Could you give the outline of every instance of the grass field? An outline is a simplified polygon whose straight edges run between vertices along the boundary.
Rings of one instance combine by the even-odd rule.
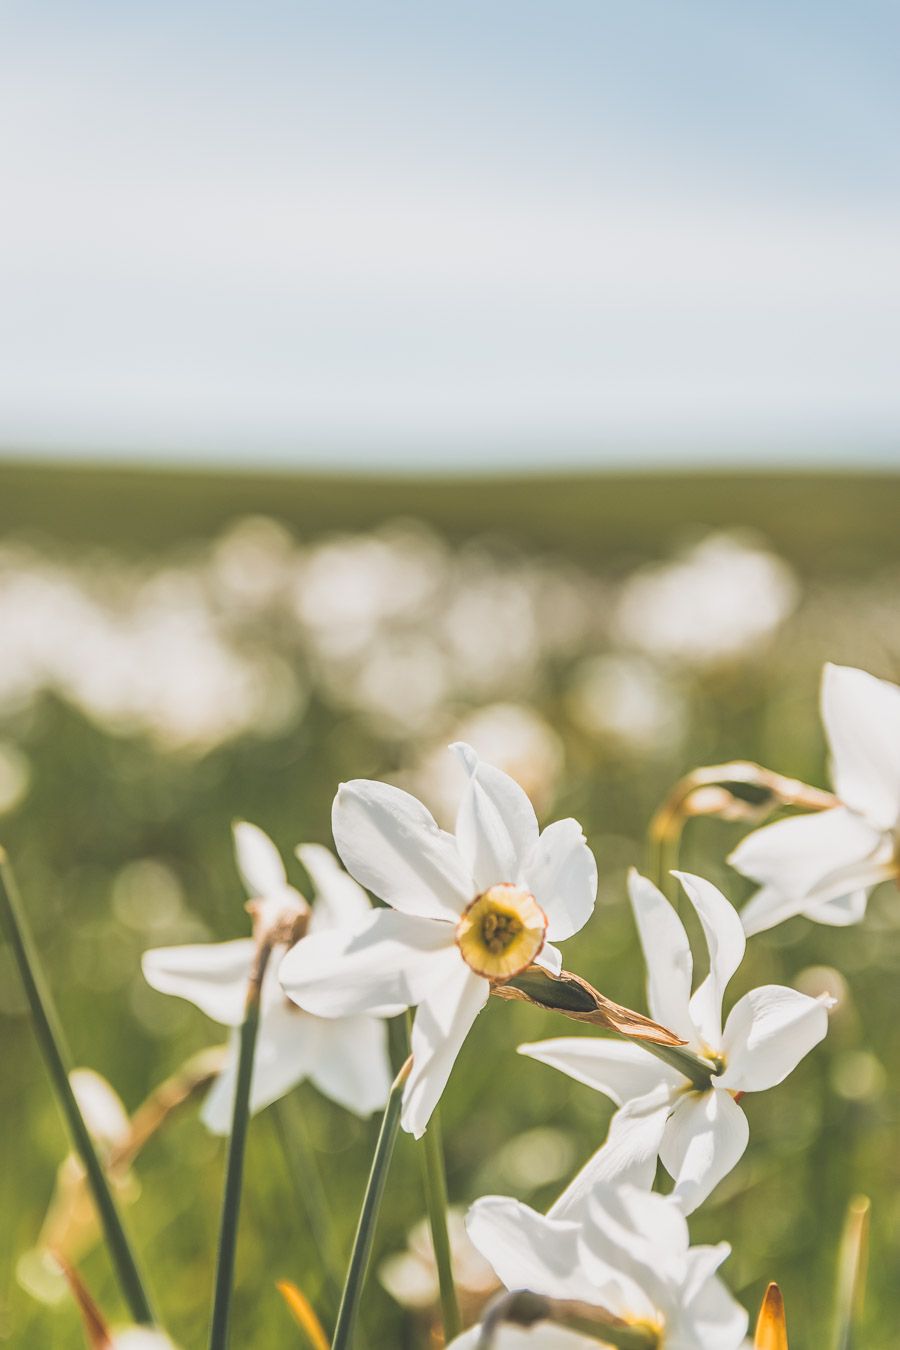
[[[694,765],[747,757],[824,786],[827,780],[816,702],[820,663],[831,658],[900,679],[900,477],[668,475],[454,481],[45,468],[0,465],[0,623],[7,633],[7,674],[0,669],[0,779],[20,777],[0,820],[77,1061],[105,1075],[131,1110],[192,1052],[217,1041],[220,1032],[196,1010],[147,990],[139,972],[144,947],[242,935],[244,918],[228,829],[236,816],[260,823],[289,856],[298,841],[329,841],[330,799],[342,778],[397,775],[427,794],[437,750],[480,705],[514,702],[547,728],[558,763],[538,773],[547,819],[573,814],[584,824],[601,872],[595,919],[566,949],[566,964],[617,1000],[643,1008],[642,974],[622,880],[629,865],[642,862],[647,819],[674,780]],[[781,1089],[749,1103],[750,1151],[691,1225],[695,1240],[733,1242],[725,1278],[749,1308],[777,1278],[791,1313],[791,1350],[824,1346],[843,1209],[859,1190],[875,1202],[865,1350],[894,1350],[900,1306],[900,1027],[900,908],[890,886],[875,894],[865,926],[839,931],[796,921],[755,940],[733,996],[759,982],[793,982],[812,967],[839,968],[848,988],[825,1043]],[[335,1311],[326,1258],[307,1217],[310,1155],[320,1171],[338,1254],[348,1252],[378,1122],[359,1122],[303,1086],[251,1127],[235,1311],[235,1346],[301,1345],[273,1285],[281,1276],[296,1280],[328,1323]],[[550,1015],[493,1000],[464,1049],[443,1104],[450,1193],[459,1206],[493,1191],[547,1204],[601,1140],[612,1108],[604,1099],[513,1053],[519,1042],[572,1031]],[[0,1181],[0,1340],[23,1350],[80,1345],[79,1319],[67,1300],[48,1306],[20,1287],[16,1263],[36,1240],[66,1143],[8,957],[0,951],[3,1159]],[[140,1155],[128,1216],[173,1336],[188,1350],[204,1345],[224,1155],[188,1107]],[[665,642],[633,581],[648,561],[665,562],[713,531],[751,531],[739,546],[768,557],[783,583],[778,614],[743,631],[761,604],[742,571],[693,596],[690,572]],[[375,1260],[405,1246],[407,1230],[424,1214],[417,1148],[399,1140]],[[362,1345],[425,1347],[425,1318],[402,1309],[373,1277],[364,1308]],[[742,901],[749,889],[723,862],[742,827],[707,821],[688,830],[683,861]],[[138,636],[160,672],[148,677],[124,713],[116,700],[116,664]],[[223,686],[177,652],[193,616],[210,638],[202,659],[238,662]],[[104,1252],[94,1247],[79,1263],[98,1303],[123,1317]],[[240,688],[239,710],[210,725],[206,688]],[[365,612],[373,556],[383,565],[377,624]],[[277,523],[238,534],[233,523],[253,515]],[[201,736],[176,704],[181,679]],[[352,540],[376,540],[376,554],[353,552]],[[145,617],[139,635],[127,625],[136,605]],[[409,716],[388,707],[394,687]]]

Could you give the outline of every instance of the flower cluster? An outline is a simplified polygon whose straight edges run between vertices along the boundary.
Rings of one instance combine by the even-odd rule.
[[[150,950],[143,971],[153,989],[189,1000],[231,1032],[201,1114],[212,1133],[233,1135],[229,1159],[240,1150],[247,1119],[308,1078],[329,1099],[362,1116],[386,1108],[370,1183],[377,1197],[397,1121],[417,1139],[426,1132],[465,1040],[491,995],[521,999],[619,1033],[620,1038],[585,1034],[521,1045],[520,1052],[606,1095],[616,1106],[605,1138],[544,1216],[510,1196],[483,1196],[467,1213],[466,1256],[479,1297],[505,1286],[452,1345],[571,1349],[602,1344],[641,1350],[740,1350],[749,1318],[718,1276],[729,1245],[691,1246],[688,1218],[738,1164],[750,1141],[744,1097],[776,1088],[826,1035],[830,1000],[775,983],[752,988],[734,1001],[727,996],[752,934],[799,915],[839,927],[863,918],[870,888],[900,871],[900,689],[857,670],[828,666],[823,681],[823,716],[833,759],[834,799],[810,789],[790,799],[815,809],[757,829],[732,854],[731,863],[762,887],[740,913],[719,889],[701,876],[672,871],[684,897],[674,903],[662,892],[668,878],[629,874],[628,895],[646,967],[648,1016],[615,1005],[563,966],[559,946],[592,919],[598,870],[579,823],[565,818],[541,828],[531,800],[520,784],[460,742],[452,746],[462,783],[454,829],[444,830],[420,800],[393,784],[359,779],[339,786],[331,816],[336,856],[318,844],[297,848],[312,898],[293,886],[274,842],[249,822],[234,825],[235,862],[248,896],[251,935],[220,943]],[[388,1288],[444,1289],[451,1247],[445,1226],[442,1245],[421,1243],[383,1276]],[[366,1268],[369,1195],[333,1346],[350,1345],[359,1271]],[[410,1057],[395,1078],[388,1053],[388,1020],[411,1008]],[[694,953],[679,903],[704,939],[703,978],[694,981]],[[733,818],[734,765],[721,814]],[[774,1295],[766,1306],[766,1325],[784,1317]],[[127,1142],[130,1125],[119,1103],[114,1123]],[[668,1180],[655,1190],[660,1162]]]

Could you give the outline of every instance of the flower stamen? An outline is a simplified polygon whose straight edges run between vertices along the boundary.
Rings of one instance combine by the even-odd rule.
[[[513,884],[503,883],[491,887],[473,900],[460,918],[456,931],[456,943],[466,963],[478,974],[495,981],[506,981],[530,966],[543,947],[547,928],[547,918],[531,893]]]

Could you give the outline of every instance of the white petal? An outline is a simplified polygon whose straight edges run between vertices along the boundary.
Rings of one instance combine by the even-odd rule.
[[[803,911],[805,917],[822,924],[840,927],[853,925],[862,921],[865,917],[869,894],[869,890],[859,890],[830,900],[810,902]]]
[[[558,948],[545,941],[544,946],[534,960],[534,964],[543,968],[553,975],[558,976],[562,970],[562,955]]]
[[[761,883],[764,888],[744,908],[741,917],[746,934],[757,933],[806,910],[808,899],[824,900],[844,896],[880,879],[880,873],[871,876],[872,864],[879,866],[885,851],[885,838],[857,815],[842,807],[775,822],[747,836],[728,859],[737,870]]]
[[[491,1350],[598,1350],[598,1343],[595,1337],[583,1335],[560,1325],[546,1321],[541,1321],[526,1327],[506,1323],[499,1326],[491,1341]],[[447,1350],[478,1350],[482,1333],[482,1324],[477,1324],[452,1341]]]
[[[692,955],[686,932],[675,910],[654,884],[632,869],[628,881],[628,889],[647,968],[647,988],[650,1013],[654,1019],[689,1043],[696,1042],[696,1031],[690,1015],[690,1003],[692,972]]]
[[[809,901],[805,895],[786,894],[774,886],[762,886],[741,909],[740,915],[745,934],[749,937],[768,930],[789,919],[806,912]]]
[[[250,1111],[252,1116],[288,1093],[311,1072],[321,1052],[320,1021],[292,1008],[283,1000],[271,1008],[261,1020],[256,1046],[250,1096]],[[232,1036],[227,1064],[207,1095],[201,1114],[202,1121],[213,1134],[227,1135],[231,1128],[238,1059],[238,1032]]]
[[[455,837],[441,830],[423,804],[411,795],[391,785],[367,780],[356,780],[340,786],[333,805],[332,824],[337,851],[347,869],[358,882],[397,910],[416,916],[456,920],[477,890],[461,859]]]
[[[727,1244],[721,1244],[715,1249],[701,1247],[693,1248],[687,1259],[691,1268],[686,1303],[675,1334],[668,1337],[673,1350],[742,1350],[748,1325],[748,1315],[717,1276],[707,1274],[711,1265],[719,1263],[729,1251]],[[696,1277],[700,1272],[707,1277],[698,1282]],[[713,1255],[711,1262],[708,1255],[711,1251]]]
[[[469,777],[457,815],[456,834],[461,854],[480,892],[497,883],[518,881],[521,865],[538,840],[538,824],[532,805],[526,793],[511,777],[495,767],[480,761],[472,747],[460,742],[450,747],[459,757]]]
[[[401,1126],[416,1137],[421,1137],[449,1078],[454,1062],[477,1015],[483,1007],[490,993],[490,983],[473,973],[454,949],[455,962],[448,965],[418,1006],[411,1034],[412,1068],[404,1093]]]
[[[689,1092],[679,1101],[666,1126],[659,1156],[675,1182],[673,1194],[686,1214],[693,1212],[709,1195],[718,1183],[734,1168],[746,1149],[749,1133],[746,1116],[727,1091],[718,1088],[701,1092]]]
[[[726,897],[709,881],[693,874],[674,872],[701,921],[709,953],[709,973],[693,995],[690,1006],[692,1019],[707,1044],[715,1049],[720,1043],[722,1031],[722,1002],[726,986],[739,967],[744,956],[746,941],[740,917]]]
[[[385,1106],[393,1077],[388,1052],[387,1025],[382,1019],[365,1016],[359,1016],[321,1023],[321,1054],[310,1076],[316,1087],[333,1101],[360,1116],[365,1117]]]
[[[543,831],[525,861],[520,874],[521,881],[535,897],[548,919],[548,936],[554,941],[560,941],[580,930],[592,915],[597,893],[597,867],[580,825],[573,819],[565,819],[552,824]]]
[[[233,824],[233,836],[238,869],[248,893],[253,898],[275,894],[287,884],[287,876],[281,856],[271,839],[257,826],[245,821],[240,821]]]
[[[582,1221],[587,1213],[591,1199],[601,1183],[627,1184],[649,1189],[654,1182],[658,1155],[665,1125],[672,1108],[670,1090],[664,1087],[629,1102],[613,1115],[605,1143],[583,1167],[549,1211],[551,1217]]]
[[[727,1068],[717,1081],[735,1091],[762,1091],[774,1086],[784,1080],[827,1032],[827,1010],[824,1002],[784,986],[770,985],[755,989],[739,1000],[729,1015],[722,1040]]]
[[[284,956],[278,973],[283,988],[292,1000],[307,1011],[323,1017],[339,1017],[413,1005],[425,996],[447,963],[460,961],[452,925],[381,909],[371,911],[355,927],[330,930],[305,937]]]
[[[686,1274],[689,1237],[685,1215],[671,1197],[662,1196],[634,1186],[605,1184],[596,1186],[590,1207],[590,1222],[585,1226],[584,1241],[593,1256],[612,1271],[618,1271],[633,1281],[636,1287],[658,1305],[661,1285],[682,1283]]]
[[[243,1022],[247,985],[254,958],[255,945],[252,939],[246,938],[222,943],[190,945],[150,950],[142,957],[142,969],[147,982],[158,991],[184,998],[193,1003],[215,1021],[230,1026],[237,1026]]]
[[[131,1123],[123,1102],[108,1081],[92,1069],[76,1068],[69,1073],[69,1080],[79,1108],[92,1138],[105,1148],[119,1148],[126,1145],[131,1136]]]
[[[605,1094],[618,1106],[645,1095],[661,1084],[676,1086],[684,1082],[683,1076],[637,1045],[629,1042],[585,1036],[557,1038],[541,1042],[519,1045],[518,1053],[558,1069],[577,1081]]]
[[[594,1301],[594,1293],[580,1268],[579,1253],[579,1224],[543,1216],[519,1201],[507,1197],[489,1196],[476,1201],[467,1214],[466,1225],[472,1244],[490,1264],[503,1284],[510,1289],[527,1289],[534,1293],[553,1298]]]
[[[824,669],[822,687],[822,715],[832,755],[832,771],[836,792],[845,804],[865,816],[877,829],[892,830],[900,819],[900,688],[860,670],[828,664]]]
[[[351,926],[364,919],[371,909],[371,904],[365,891],[340,865],[332,852],[320,844],[299,845],[295,852],[312,880],[315,893],[315,902],[312,910],[308,932],[315,932],[345,926]]]
[[[115,1333],[109,1350],[176,1350],[174,1343],[163,1333],[143,1327],[124,1328]]]

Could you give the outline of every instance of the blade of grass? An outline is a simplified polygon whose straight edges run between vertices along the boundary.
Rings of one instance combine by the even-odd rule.
[[[342,1284],[342,1267],[332,1214],[311,1135],[301,1103],[290,1096],[274,1104],[272,1113],[276,1131],[297,1200],[303,1208],[321,1260],[324,1282],[327,1291],[328,1315],[333,1316],[340,1300]]]
[[[302,1329],[312,1350],[329,1350],[329,1342],[315,1311],[309,1301],[299,1288],[290,1281],[282,1280],[277,1283],[277,1287],[298,1326]]]
[[[857,1339],[865,1292],[869,1222],[871,1203],[866,1196],[856,1196],[848,1204],[839,1254],[832,1344],[834,1350],[850,1350],[859,1343]]]
[[[231,1306],[246,1143],[250,1115],[249,1104],[260,1012],[261,988],[271,950],[271,942],[264,941],[259,945],[254,969],[248,984],[244,1021],[241,1028],[238,1067],[232,1118],[232,1127],[229,1139],[209,1342],[209,1350],[226,1350],[230,1332]]]
[[[362,1292],[370,1258],[375,1229],[400,1120],[403,1090],[413,1062],[409,1057],[399,1072],[392,1085],[377,1141],[343,1290],[332,1346],[332,1350],[351,1350]]]
[[[5,850],[0,847],[0,921],[18,968],[29,1006],[33,1025],[57,1099],[65,1119],[75,1149],[82,1163],[99,1215],[108,1249],[124,1299],[135,1322],[142,1325],[153,1325],[155,1321],[147,1291],[107,1177],[80,1109],[69,1079],[72,1063],[65,1036],[30,933],[15,878]]]

